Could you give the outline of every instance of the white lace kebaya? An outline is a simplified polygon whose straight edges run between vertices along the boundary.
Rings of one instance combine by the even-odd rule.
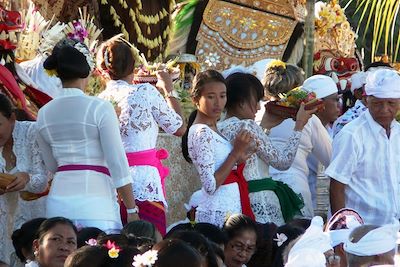
[[[155,148],[160,126],[166,133],[173,134],[182,126],[182,119],[173,109],[169,107],[165,100],[155,87],[148,84],[131,85],[124,81],[120,80],[112,80],[107,83],[106,88],[98,97],[114,102],[121,110],[119,117],[121,138],[126,153],[147,150]],[[149,166],[131,166],[130,171],[133,181],[133,190],[136,199],[140,201],[157,201],[162,202],[167,205],[162,189],[159,172],[155,167]]]
[[[24,190],[35,193],[40,193],[45,190],[48,182],[44,164],[40,156],[38,144],[36,143],[37,135],[37,131],[35,123],[31,122],[22,122],[16,121],[12,135],[13,141],[13,151],[16,157],[16,167],[10,171],[5,170],[6,162],[2,155],[3,147],[0,147],[0,172],[13,174],[17,172],[27,172],[30,176],[30,180]],[[18,192],[10,192],[0,196],[0,237],[2,241],[0,243],[0,259],[9,260],[11,252],[14,250],[10,238],[12,231],[18,228],[24,223],[34,218],[43,216],[43,214],[35,214],[34,211],[43,210],[44,206],[41,200],[34,201],[28,205],[20,198]]]
[[[216,181],[214,174],[225,161],[232,149],[232,146],[229,141],[204,124],[195,124],[190,127],[188,137],[188,149],[189,155],[192,160],[194,165],[198,171],[202,186],[201,193],[202,195],[199,201],[196,211],[196,221],[201,222],[207,222],[215,225],[221,227],[228,216],[235,213],[241,213],[241,206],[239,189],[237,183],[222,185],[217,188]]]
[[[253,154],[246,162],[244,170],[244,176],[247,181],[263,179],[270,177],[268,167],[270,165],[275,168],[281,170],[285,170],[290,167],[294,159],[300,142],[301,131],[293,131],[286,143],[283,147],[274,146],[269,138],[263,131],[261,127],[252,120],[240,120],[236,117],[231,117],[217,124],[218,128],[225,138],[232,142],[241,129],[245,129],[251,132],[255,137],[259,146],[257,153]],[[278,225],[284,224],[284,219],[281,211],[279,199],[273,191],[261,191],[249,194],[252,209],[257,222],[263,223],[272,222]]]

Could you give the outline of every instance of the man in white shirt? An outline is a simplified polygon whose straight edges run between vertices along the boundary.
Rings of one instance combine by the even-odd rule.
[[[364,219],[365,223],[381,225],[391,223],[400,219],[400,124],[395,121],[395,116],[400,108],[400,77],[396,71],[385,69],[380,69],[368,76],[365,87],[368,110],[344,127],[335,138],[333,142],[333,159],[325,173],[331,178],[330,187],[330,200],[332,213],[344,207],[356,209]]]
[[[314,92],[317,98],[322,100],[324,104],[324,109],[316,113],[322,124],[327,130],[328,134],[330,134],[328,129],[329,123],[335,121],[340,114],[339,99],[338,90],[336,84],[332,78],[324,75],[315,75],[305,80],[302,87],[306,90],[310,92]],[[324,173],[322,172],[323,167],[320,163],[320,161],[316,158],[314,154],[310,154],[307,158],[307,164],[309,169],[308,182],[310,188],[312,199],[314,209],[317,209],[317,180],[318,174]],[[329,139],[329,143],[325,144],[328,146],[331,146],[331,142]]]

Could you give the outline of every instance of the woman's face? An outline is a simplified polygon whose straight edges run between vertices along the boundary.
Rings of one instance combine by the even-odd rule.
[[[224,108],[226,103],[226,87],[223,83],[219,82],[211,82],[206,84],[202,90],[201,95],[197,103],[198,110],[207,116],[213,119],[219,119],[220,115]]]
[[[0,147],[2,147],[8,142],[11,137],[12,139],[12,134],[15,123],[15,117],[14,113],[10,118],[6,118],[0,111]]]
[[[258,110],[260,110],[260,103],[252,93],[250,96],[250,99],[242,103],[241,104],[241,119],[249,119],[254,120],[255,118],[255,116]]]
[[[41,267],[63,267],[66,259],[71,253],[77,249],[77,238],[76,234],[73,229],[69,225],[63,224],[57,224],[50,230],[46,234],[40,244],[38,240],[34,241],[35,252],[36,258]]]
[[[227,267],[242,267],[242,265],[247,263],[252,257],[256,250],[256,233],[251,230],[244,230],[232,239],[228,241],[224,251],[225,257],[225,263]]]

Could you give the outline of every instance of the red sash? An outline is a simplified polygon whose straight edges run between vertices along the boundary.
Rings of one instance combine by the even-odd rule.
[[[254,220],[255,220],[255,217],[251,208],[249,196],[248,184],[243,175],[243,170],[245,166],[245,164],[243,163],[238,165],[236,170],[232,170],[225,180],[223,184],[224,185],[233,183],[237,183],[239,188],[242,213],[247,216]]]

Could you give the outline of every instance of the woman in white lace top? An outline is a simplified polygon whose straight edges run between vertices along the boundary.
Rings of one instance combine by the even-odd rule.
[[[15,120],[15,113],[13,113],[11,103],[4,94],[0,94],[0,173],[12,174],[16,178],[5,188],[0,188],[0,195],[0,260],[8,262],[13,248],[10,237],[13,231],[18,228],[25,222],[36,217],[42,216],[44,214],[33,214],[27,207],[31,205],[21,205],[22,200],[19,196],[18,191],[25,190],[35,193],[40,193],[44,191],[47,186],[47,177],[44,164],[41,159],[38,145],[36,141],[37,131],[35,123],[26,121],[22,122]],[[39,208],[43,209],[44,205]]]
[[[264,116],[261,126],[257,125],[254,120],[255,114],[260,108],[259,102],[264,96],[264,89],[262,84],[254,75],[246,73],[237,72],[228,76],[226,80],[227,92],[226,119],[218,124],[218,128],[225,137],[229,140],[233,140],[237,133],[242,129],[249,130],[255,136],[255,143],[258,144],[256,153],[251,156],[246,162],[244,169],[244,176],[248,182],[249,186],[251,207],[257,222],[263,223],[272,222],[279,226],[285,223],[285,219],[290,220],[295,214],[300,214],[301,202],[300,198],[295,204],[291,202],[292,212],[287,212],[289,203],[285,202],[284,196],[279,194],[283,188],[286,195],[291,193],[295,199],[295,194],[286,186],[274,182],[269,176],[268,167],[270,165],[278,169],[284,170],[290,167],[294,159],[300,140],[302,129],[307,122],[313,111],[306,111],[302,108],[298,113],[295,127],[286,143],[284,147],[277,147],[273,145],[265,131],[267,131],[277,123],[271,120],[267,112]],[[284,205],[281,211],[281,204]]]
[[[218,130],[216,124],[225,106],[226,100],[226,92],[225,81],[221,74],[216,71],[209,70],[197,74],[193,83],[192,94],[192,98],[197,107],[197,111],[191,114],[191,118],[189,118],[189,124],[193,123],[182,141],[183,153],[187,160],[193,162],[199,174],[202,185],[201,192],[202,196],[196,209],[196,220],[199,222],[207,222],[221,227],[228,215],[242,212],[240,192],[238,182],[227,183],[227,178],[237,169],[237,164],[243,162],[251,153],[251,143],[252,135],[246,130],[240,131],[233,141],[233,144],[222,136]]]
[[[187,130],[183,120],[179,101],[174,97],[171,76],[165,71],[160,71],[156,73],[158,80],[157,87],[164,91],[165,99],[155,87],[147,83],[143,84],[132,84],[134,67],[135,63],[131,48],[124,39],[118,36],[106,41],[99,51],[97,59],[98,67],[107,79],[107,88],[98,96],[114,103],[120,112],[119,119],[121,136],[130,167],[130,172],[133,179],[133,189],[139,209],[140,218],[155,224],[162,235],[166,233],[166,222],[164,209],[167,205],[165,196],[164,180],[169,170],[162,166],[160,159],[166,159],[165,150],[155,150],[156,144],[160,126],[166,133],[180,136]]]

